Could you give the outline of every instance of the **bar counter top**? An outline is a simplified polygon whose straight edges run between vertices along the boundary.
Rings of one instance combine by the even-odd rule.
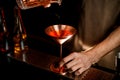
[[[38,51],[33,49],[29,49],[28,51],[23,53],[17,54],[13,56],[9,55],[7,57],[4,56],[5,59],[6,57],[6,62],[7,64],[4,64],[5,63],[5,61],[1,62],[1,63],[8,67],[6,67],[2,68],[5,70],[3,71],[4,73],[6,69],[7,74],[3,75],[5,76],[6,75],[11,76],[11,79],[15,79],[13,78],[18,77],[18,79],[19,79],[23,78],[22,79],[39,80],[54,80],[52,79],[57,80],[112,80],[114,76],[114,74],[97,68],[93,67],[92,67],[79,76],[74,76],[70,74],[64,75],[63,75],[56,73],[52,72],[49,68],[50,64],[52,64],[56,59],[60,59],[59,58],[50,54],[43,52]]]

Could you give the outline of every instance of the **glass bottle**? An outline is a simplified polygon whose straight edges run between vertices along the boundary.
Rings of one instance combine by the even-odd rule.
[[[120,52],[118,52],[117,55],[117,60],[116,73],[116,80],[120,80]]]
[[[19,54],[17,55],[21,54],[23,51],[27,51],[28,50],[27,39],[27,34],[24,26],[22,20],[20,9],[17,7],[16,6],[14,10],[15,24],[13,34],[14,50],[14,55],[18,56],[16,55]]]
[[[118,51],[116,52],[115,61],[115,69],[116,67],[115,71],[115,75],[113,79],[114,80],[120,80],[120,51]]]
[[[8,37],[9,33],[8,33],[6,24],[4,12],[3,8],[0,8],[0,53],[5,54],[7,54],[8,53],[10,48],[8,42]]]
[[[46,7],[50,7],[51,3],[59,3],[57,4],[61,5],[62,0],[16,0],[17,5],[22,9],[28,9],[40,6],[42,6],[46,8]]]

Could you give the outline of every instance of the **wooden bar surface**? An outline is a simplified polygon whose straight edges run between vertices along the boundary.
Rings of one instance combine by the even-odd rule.
[[[9,57],[25,63],[29,65],[31,65],[37,68],[38,68],[50,71],[50,67],[49,69],[50,64],[51,64],[57,59],[59,58],[57,57],[44,52],[37,51],[37,50],[30,49],[26,52],[24,52],[19,54],[15,54],[11,56],[12,55],[8,55]],[[112,80],[114,76],[114,74],[108,72],[95,68],[92,67],[79,76],[75,76],[72,74],[68,74],[64,75],[64,76],[69,78],[73,80]]]

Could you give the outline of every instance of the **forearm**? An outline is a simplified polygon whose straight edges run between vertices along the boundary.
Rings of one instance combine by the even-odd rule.
[[[120,45],[120,26],[115,30],[104,40],[93,48],[86,53],[86,54],[91,56],[92,62],[93,63],[97,62],[98,60],[112,50]]]

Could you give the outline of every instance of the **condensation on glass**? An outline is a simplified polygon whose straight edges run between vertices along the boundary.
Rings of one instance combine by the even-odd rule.
[[[59,3],[57,4],[61,5],[62,0],[16,0],[18,6],[22,9],[28,9],[40,6],[42,6],[46,8],[46,7],[50,7],[51,3]]]

